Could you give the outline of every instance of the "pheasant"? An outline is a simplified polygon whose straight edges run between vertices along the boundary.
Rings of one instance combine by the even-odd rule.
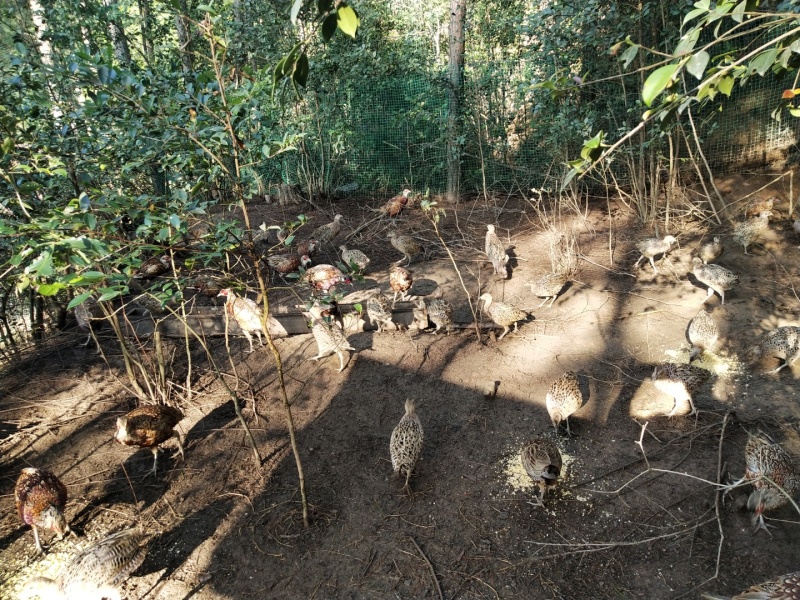
[[[703,593],[701,597],[707,600],[800,600],[800,571],[799,571],[780,576],[770,581],[755,585],[732,597],[722,596],[707,593]]]
[[[40,541],[38,530],[40,528],[51,530],[59,536],[59,541],[67,533],[74,534],[66,520],[63,513],[68,497],[66,486],[52,472],[42,469],[24,468],[15,485],[15,501],[17,510],[22,521],[32,527],[34,534],[36,548],[41,554],[45,553]]]
[[[188,287],[194,288],[200,293],[210,298],[218,297],[221,290],[226,287],[227,281],[223,276],[210,271],[198,274]]]
[[[648,258],[653,268],[654,273],[658,273],[655,264],[654,257],[658,255],[666,255],[670,250],[672,244],[677,242],[676,238],[672,235],[668,235],[662,239],[656,238],[648,238],[637,243],[637,248],[642,254],[634,265],[634,269],[638,266],[642,259]]]
[[[348,249],[345,244],[340,246],[342,261],[351,271],[363,272],[371,261],[362,251],[355,249]]]
[[[524,320],[528,317],[528,313],[508,303],[494,302],[490,293],[485,293],[478,298],[484,301],[484,309],[491,319],[498,325],[504,328],[503,332],[497,340],[501,340],[509,331],[512,324],[514,325],[515,333],[518,329],[517,321]]]
[[[411,237],[407,235],[402,235],[395,231],[388,233],[388,237],[392,246],[403,254],[409,265],[416,256],[423,253],[423,247]],[[401,259],[395,263],[399,265],[403,259]]]
[[[792,498],[800,486],[800,479],[795,469],[790,455],[768,435],[760,431],[756,434],[748,433],[748,440],[744,451],[746,466],[744,476],[726,487],[726,493],[745,482],[750,482],[754,489],[748,499],[747,508],[754,512],[753,523],[757,524],[756,531],[762,529],[767,530],[763,515],[764,511],[779,508],[789,502],[787,496]],[[777,486],[784,489],[785,494]]]
[[[311,261],[308,255],[288,254],[283,254],[279,255],[274,255],[267,257],[267,263],[271,269],[281,275],[281,277],[297,271],[302,267],[306,267],[310,265]]]
[[[453,325],[453,306],[443,298],[434,298],[428,303],[427,308],[428,317],[434,324],[437,328],[431,333],[437,334],[440,329],[444,328],[448,336]]]
[[[507,265],[509,258],[506,252],[505,247],[495,232],[495,226],[492,224],[487,224],[487,231],[485,237],[485,251],[494,268],[495,275],[501,276],[504,280],[508,278]]]
[[[696,413],[696,408],[693,402],[692,395],[709,377],[709,371],[686,364],[666,363],[655,367],[651,377],[656,389],[674,399],[674,406],[668,417],[674,416],[681,405],[688,402],[691,415]]]
[[[781,203],[781,199],[777,196],[770,196],[767,200],[757,199],[752,199],[747,205],[745,209],[745,218],[749,219],[750,218],[759,216],[763,211],[772,211],[775,205]]]
[[[756,242],[761,235],[768,229],[769,223],[769,218],[773,213],[768,210],[761,212],[758,217],[749,220],[738,224],[734,229],[733,237],[739,243],[743,245],[744,255],[750,255],[747,251],[748,246]]]
[[[793,222],[793,229],[796,234],[800,235],[800,219],[798,219]]]
[[[336,214],[333,222],[332,222],[317,228],[312,234],[311,239],[317,241],[320,246],[324,246],[333,242],[333,241],[340,233],[342,229],[342,215]]]
[[[92,331],[101,329],[105,323],[105,316],[101,308],[93,297],[89,297],[83,302],[75,306],[74,311],[76,321],[79,329],[84,332],[88,333],[86,342],[82,344],[83,348],[87,346],[92,338]],[[101,350],[98,344],[98,352]]]
[[[710,315],[705,309],[701,309],[689,324],[687,334],[692,347],[689,358],[689,364],[696,359],[706,350],[713,350],[718,340],[718,329],[716,324]]]
[[[239,326],[249,343],[250,351],[248,352],[253,353],[252,333],[256,334],[258,338],[260,346],[264,345],[260,334],[264,331],[261,318],[261,311],[256,303],[251,299],[237,296],[233,290],[229,288],[225,288],[219,292],[218,297],[226,297],[226,302],[225,306],[228,317],[232,317]]]
[[[164,405],[145,405],[131,411],[124,416],[117,419],[114,439],[120,443],[130,446],[138,446],[144,448],[150,448],[154,457],[154,463],[150,472],[155,476],[157,472],[157,462],[159,445],[173,437],[176,439],[180,455],[184,458],[183,446],[179,434],[173,429],[185,417],[179,409]]]
[[[705,244],[701,247],[698,253],[703,263],[710,263],[716,260],[724,253],[724,247],[721,242],[719,236],[715,236],[712,241]]]
[[[392,218],[396,217],[401,213],[408,203],[410,194],[413,192],[409,189],[404,189],[400,194],[387,201],[379,211],[380,212]]]
[[[543,306],[550,298],[550,304],[547,308],[551,307],[566,284],[568,280],[567,276],[563,274],[553,273],[543,275],[543,276],[535,280],[527,282],[525,285],[531,287],[532,293],[536,296],[544,299],[537,308]]]
[[[121,596],[118,588],[123,581],[143,563],[147,552],[145,535],[137,530],[131,529],[118,532],[88,546],[70,561],[55,580],[44,577],[37,577],[26,583],[19,597],[23,600],[37,596],[41,598],[71,600],[75,599],[86,600],[120,600]]]
[[[783,363],[768,373],[776,373],[786,367],[791,367],[800,356],[800,327],[794,326],[785,326],[774,329],[763,336],[759,343],[749,349],[745,357],[751,364],[766,358],[779,358]]]
[[[133,279],[151,279],[159,276],[167,272],[171,266],[170,257],[167,255],[163,255],[159,257],[153,257],[144,261],[137,270],[137,272],[133,275]]]
[[[393,469],[395,476],[405,476],[405,484],[404,489],[408,491],[410,477],[421,454],[424,440],[424,434],[421,422],[415,410],[415,402],[408,398],[405,402],[405,413],[391,434],[390,445],[390,455]]]
[[[335,286],[340,283],[352,283],[352,278],[348,275],[343,274],[339,269],[329,264],[321,264],[310,268],[306,271],[303,277],[307,281],[314,291],[320,291],[326,294]]]
[[[390,270],[389,277],[389,284],[394,293],[392,304],[393,307],[397,300],[397,293],[401,294],[400,300],[403,301],[408,298],[407,293],[413,285],[413,277],[412,272],[405,268],[397,266],[393,266]]]
[[[528,475],[539,488],[539,493],[536,499],[537,506],[544,506],[544,500],[547,488],[556,485],[562,469],[562,459],[560,451],[553,441],[543,438],[538,438],[527,442],[523,445],[521,453],[521,461],[524,469]]]
[[[324,320],[322,316],[322,309],[318,304],[314,304],[309,310],[312,316],[312,332],[318,347],[318,355],[308,360],[316,360],[337,353],[340,363],[339,373],[344,370],[344,350],[356,351],[348,342],[345,335],[341,329],[328,324]]]
[[[735,274],[731,271],[719,265],[713,264],[704,264],[698,256],[693,259],[693,273],[698,281],[708,286],[708,291],[706,301],[716,292],[721,296],[721,304],[724,305],[725,295],[725,291],[730,290],[735,285],[739,283],[739,276]]]
[[[378,326],[378,332],[383,332],[385,327],[392,324],[392,306],[388,299],[379,289],[366,300],[366,310],[370,321]]]
[[[567,371],[552,383],[546,397],[546,407],[556,432],[558,432],[558,428],[562,421],[566,423],[568,436],[571,434],[569,426],[569,417],[581,407],[583,403],[583,397],[577,375],[571,371]]]

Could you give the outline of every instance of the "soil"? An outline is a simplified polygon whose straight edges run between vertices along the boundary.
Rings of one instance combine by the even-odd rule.
[[[111,532],[137,524],[154,534],[144,563],[121,588],[128,599],[363,598],[696,598],[703,592],[730,594],[799,567],[798,518],[791,505],[769,513],[770,533],[756,532],[743,504],[749,488],[739,488],[722,501],[712,483],[742,476],[747,430],[766,430],[794,456],[799,456],[797,385],[800,363],[772,375],[743,363],[744,352],[764,331],[799,321],[797,242],[786,203],[766,238],[745,256],[730,235],[735,213],[721,215],[722,222],[672,219],[666,229],[680,241],[654,271],[646,261],[636,267],[635,241],[657,233],[641,229],[632,211],[620,202],[598,202],[540,219],[544,205],[517,199],[489,201],[480,198],[446,210],[439,227],[474,301],[482,291],[531,311],[533,316],[501,340],[466,327],[446,336],[417,331],[361,332],[348,336],[355,351],[341,374],[336,356],[311,362],[317,348],[310,334],[279,339],[310,505],[309,528],[303,526],[297,475],[271,353],[263,347],[248,355],[245,338],[230,339],[233,362],[228,362],[223,337],[209,342],[227,385],[238,390],[262,460],[257,465],[230,397],[197,348],[193,348],[192,395],[174,399],[183,411],[184,461],[173,440],[163,445],[157,477],[146,477],[153,454],[112,442],[115,420],[138,404],[127,388],[113,339],[102,340],[110,368],[75,329],[66,329],[3,370],[0,385],[0,599],[11,598],[33,574],[55,575],[76,549]],[[724,335],[719,349],[695,364],[713,372],[712,380],[694,395],[698,415],[667,418],[674,401],[656,390],[649,378],[656,363],[688,360],[687,324],[703,305],[707,291],[691,275],[691,254],[714,234],[721,235],[727,251],[718,262],[741,276],[722,307],[718,295],[705,303]],[[44,532],[47,557],[37,556],[30,528],[21,524],[14,508],[13,485],[21,467],[52,469],[67,485],[70,498],[65,514],[79,536],[57,541]],[[473,318],[458,276],[422,211],[413,207],[395,225],[426,240],[429,257],[413,264],[416,296],[440,287],[456,308],[456,321],[467,323]],[[524,282],[551,269],[546,221],[576,237],[577,267],[570,285],[552,307],[540,306]],[[414,398],[425,432],[424,450],[407,493],[392,473],[387,445],[407,397]],[[566,463],[560,483],[539,508],[518,456],[522,442],[537,435],[555,439]],[[554,430],[544,405],[547,388],[565,370],[579,371],[589,399],[570,420],[571,436]],[[373,258],[360,289],[376,283],[386,290],[388,266],[401,257],[385,240],[390,220],[373,220],[347,242]],[[486,223],[494,223],[512,251],[510,279],[496,281],[482,251]],[[719,181],[730,202],[748,194],[789,196],[782,184],[752,177]],[[377,216],[367,207],[343,203],[305,211],[319,225],[341,211],[350,232]],[[251,205],[252,222],[280,223],[297,215],[297,209]],[[187,370],[180,344],[171,344],[172,380],[183,385]],[[275,292],[274,302],[291,302],[288,294]]]

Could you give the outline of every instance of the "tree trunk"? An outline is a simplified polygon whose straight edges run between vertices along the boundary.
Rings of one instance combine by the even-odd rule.
[[[447,200],[452,203],[458,202],[460,195],[460,166],[461,160],[460,123],[461,101],[463,82],[464,50],[465,19],[466,13],[466,0],[450,0],[449,51],[448,119],[447,126]]]
[[[143,53],[148,64],[148,66],[152,66],[154,62],[154,48],[150,36],[152,29],[151,4],[151,0],[138,0],[138,6],[140,14],[140,25]]]
[[[180,14],[175,14],[176,29],[180,47],[179,49],[184,72],[185,75],[193,72],[193,61],[189,46],[191,41],[188,25],[184,15],[188,15],[188,6],[186,0],[180,0]]]
[[[112,41],[114,48],[114,54],[117,61],[128,69],[131,64],[131,56],[127,38],[118,20],[118,15],[114,14],[116,10],[115,5],[111,0],[103,0],[103,4],[106,9],[106,16],[108,21],[109,35]]]

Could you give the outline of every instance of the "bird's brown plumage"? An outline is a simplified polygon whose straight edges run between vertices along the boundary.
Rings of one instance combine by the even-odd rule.
[[[164,405],[145,405],[131,411],[124,416],[117,419],[115,436],[115,440],[125,445],[142,447],[151,449],[154,455],[154,463],[151,473],[156,473],[157,464],[158,446],[172,437],[176,438],[181,456],[184,456],[182,444],[179,435],[174,430],[176,425],[183,419],[184,415],[179,409]]]
[[[66,486],[59,480],[57,476],[48,470],[32,468],[24,468],[21,473],[15,485],[15,501],[17,510],[21,520],[33,528],[36,547],[40,552],[44,553],[38,534],[38,528],[51,530],[62,539],[64,534],[71,531],[63,513],[68,497]]]

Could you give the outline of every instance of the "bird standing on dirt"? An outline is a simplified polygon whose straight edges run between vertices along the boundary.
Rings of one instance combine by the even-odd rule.
[[[731,271],[719,265],[713,264],[704,264],[698,256],[693,259],[693,273],[698,281],[708,286],[708,291],[706,301],[716,292],[721,296],[721,304],[724,305],[725,295],[725,291],[730,290],[734,285],[739,284],[739,276],[735,274]]]
[[[312,332],[318,347],[318,355],[308,360],[316,360],[337,353],[340,363],[339,373],[344,370],[344,352],[348,350],[355,351],[355,349],[349,344],[343,331],[338,327],[333,326],[325,322],[322,315],[322,309],[318,304],[314,304],[309,310],[312,316]]]
[[[783,362],[776,368],[767,373],[774,374],[787,367],[791,367],[794,362],[800,357],[800,327],[794,326],[783,326],[769,332],[763,336],[759,343],[749,349],[746,355],[746,360],[751,363],[768,358],[778,358]]]
[[[261,335],[264,331],[261,318],[262,314],[257,304],[251,299],[237,296],[233,290],[229,288],[225,288],[219,292],[218,297],[226,297],[226,314],[234,319],[239,326],[249,343],[250,351],[248,352],[253,353],[252,333],[256,334],[258,338],[260,346],[264,347]]]
[[[401,235],[396,231],[392,231],[387,235],[392,246],[399,251],[404,254],[404,257],[407,261],[407,265],[410,265],[413,259],[418,255],[423,253],[423,247],[411,237],[407,235]],[[394,264],[399,265],[403,259],[401,259]]]
[[[153,257],[144,261],[137,270],[137,272],[133,275],[133,279],[151,279],[159,276],[167,272],[171,266],[170,257],[167,255],[163,255],[159,257]]]
[[[43,469],[29,468],[24,468],[16,482],[15,489],[15,501],[17,510],[22,521],[32,527],[37,550],[44,555],[44,551],[39,538],[38,528],[51,530],[59,536],[60,541],[66,533],[73,533],[66,520],[63,513],[68,498],[66,486],[51,472]]]
[[[800,600],[800,571],[799,571],[780,576],[772,580],[755,585],[734,596],[722,596],[708,593],[704,593],[700,596],[706,600]]]
[[[411,271],[405,268],[397,266],[393,266],[390,270],[389,277],[389,284],[394,293],[392,304],[393,307],[397,300],[397,293],[401,294],[400,300],[404,301],[408,298],[407,293],[413,285],[413,276]]]
[[[80,304],[75,306],[74,311],[76,321],[79,329],[88,334],[86,342],[82,344],[83,348],[87,346],[92,338],[92,331],[96,331],[102,328],[105,323],[105,316],[101,308],[93,297],[88,297],[85,301]],[[101,350],[98,344],[98,352]]]
[[[448,336],[453,325],[453,306],[443,298],[439,297],[431,300],[427,305],[427,312],[429,320],[437,327],[432,333],[437,334],[440,329],[444,328]]]
[[[689,364],[696,359],[706,350],[712,351],[715,346],[718,339],[718,329],[716,324],[708,312],[703,307],[691,321],[688,327],[687,335],[692,346],[689,358]]]
[[[674,399],[674,406],[668,417],[676,415],[679,407],[688,403],[690,407],[689,415],[696,414],[696,408],[693,402],[692,395],[709,377],[709,371],[686,364],[666,363],[655,367],[651,377],[656,389]]]
[[[763,211],[773,211],[774,206],[781,203],[781,199],[777,196],[770,196],[767,200],[757,199],[752,199],[747,205],[745,209],[745,218],[749,219],[750,218],[759,216]]]
[[[514,332],[518,330],[517,321],[524,320],[528,317],[528,313],[508,303],[496,302],[493,301],[491,294],[485,293],[478,298],[484,301],[484,310],[495,323],[504,328],[503,333],[499,336],[498,341],[502,339],[509,331],[512,324],[514,325]]]
[[[750,482],[754,489],[748,499],[747,508],[754,512],[753,522],[757,525],[756,530],[762,529],[767,530],[763,515],[764,510],[773,510],[789,503],[787,496],[776,485],[783,489],[792,498],[800,486],[800,479],[796,472],[790,455],[768,435],[760,431],[755,434],[748,432],[748,440],[744,452],[746,465],[745,472],[742,478],[726,487],[726,493],[744,482]]]
[[[331,244],[340,233],[342,229],[342,215],[338,214],[334,216],[334,221],[315,229],[311,237],[312,240],[316,240],[320,246]]]
[[[722,244],[719,236],[715,236],[712,241],[705,244],[701,247],[698,253],[699,256],[704,263],[711,263],[718,259],[724,252],[724,247]]]
[[[390,455],[393,469],[395,476],[405,476],[404,490],[409,490],[409,480],[422,451],[424,439],[424,434],[421,422],[415,410],[415,402],[408,398],[405,402],[405,413],[391,434],[390,443]]]
[[[495,232],[495,226],[492,224],[487,224],[487,231],[485,237],[485,251],[494,268],[495,275],[501,276],[504,280],[508,278],[507,265],[509,258],[506,252],[505,247]]]
[[[114,439],[124,445],[150,448],[154,457],[154,463],[150,472],[155,476],[157,472],[157,462],[159,445],[174,437],[177,442],[180,455],[184,458],[183,446],[179,435],[175,430],[175,426],[183,419],[184,415],[179,409],[164,405],[145,405],[131,411],[124,416],[117,419]]]
[[[352,283],[352,278],[348,275],[343,274],[339,269],[329,264],[321,264],[310,268],[304,273],[304,278],[315,292],[321,292],[326,295],[334,286],[340,283]]]
[[[377,325],[379,333],[383,332],[384,328],[393,324],[392,317],[392,305],[386,296],[378,289],[374,293],[367,298],[366,305],[367,314],[371,322]]]
[[[20,595],[21,600],[37,596],[48,599],[81,600],[100,600],[104,599],[119,600],[121,596],[118,588],[144,561],[147,551],[144,534],[134,529],[130,529],[115,533],[87,547],[71,560],[55,580],[44,577],[37,577],[26,583]]]
[[[311,265],[311,261],[308,255],[288,254],[267,256],[267,263],[271,269],[282,277],[299,270],[301,266],[304,267]]]
[[[370,259],[362,251],[355,249],[349,249],[344,245],[339,246],[341,251],[342,261],[350,270],[361,272],[365,270],[370,262]]]
[[[568,280],[566,274],[550,273],[542,276],[535,280],[529,281],[524,285],[530,286],[533,294],[537,297],[544,298],[537,308],[541,307],[546,303],[549,298],[550,304],[548,308],[552,307],[554,302],[565,286]]]
[[[634,265],[634,269],[638,266],[642,259],[648,258],[653,268],[654,273],[658,273],[654,261],[654,257],[660,255],[666,255],[670,250],[672,244],[677,242],[676,238],[671,235],[667,235],[663,239],[655,238],[648,238],[637,243],[637,249],[640,251],[641,255]]]
[[[524,469],[528,475],[539,488],[539,492],[535,503],[539,506],[544,506],[544,500],[547,488],[556,485],[562,469],[562,456],[556,444],[551,440],[543,438],[538,438],[529,441],[523,445],[521,453],[521,461]]]
[[[552,383],[548,391],[546,398],[546,407],[557,434],[559,425],[565,421],[567,428],[567,434],[570,435],[569,421],[569,417],[581,407],[583,403],[583,397],[577,375],[571,371],[567,371]]]
[[[758,217],[749,220],[736,225],[733,235],[734,239],[743,246],[744,254],[749,255],[747,251],[748,246],[758,240],[769,227],[769,218],[773,213],[768,210],[760,213]]]
[[[392,198],[386,202],[379,212],[393,218],[398,216],[408,204],[409,196],[413,191],[409,189],[404,189],[400,194]]]

